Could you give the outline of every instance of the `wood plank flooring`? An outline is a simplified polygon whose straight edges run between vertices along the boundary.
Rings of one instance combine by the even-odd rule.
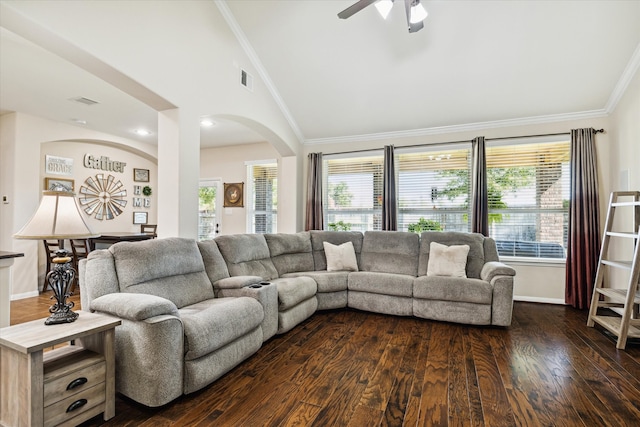
[[[513,324],[510,328],[477,327],[382,315],[351,310],[321,311],[288,333],[271,339],[253,356],[204,390],[180,398],[160,408],[146,408],[122,396],[117,396],[116,417],[105,423],[99,415],[82,426],[444,426],[640,426],[640,343],[632,340],[624,351],[616,350],[615,341],[601,329],[585,327],[587,313],[562,306],[515,302]],[[12,324],[47,316],[50,302],[47,294],[10,303]]]

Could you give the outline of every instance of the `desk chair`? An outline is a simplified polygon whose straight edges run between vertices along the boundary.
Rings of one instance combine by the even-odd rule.
[[[71,246],[73,254],[73,267],[76,271],[76,275],[70,289],[70,293],[74,291],[76,284],[80,285],[79,284],[79,271],[78,273],[79,260],[87,257],[90,251],[88,239],[70,239]]]
[[[157,225],[153,224],[141,224],[141,233],[147,234],[152,236],[153,239],[157,238]]]

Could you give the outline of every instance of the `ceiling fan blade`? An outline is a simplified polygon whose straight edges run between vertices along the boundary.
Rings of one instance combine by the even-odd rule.
[[[376,2],[378,0],[360,0],[355,3],[342,11],[337,15],[341,19],[346,19],[370,5]]]
[[[411,10],[412,0],[405,0],[405,6],[406,16],[408,28],[409,33],[413,33],[423,29],[424,26],[423,21],[413,24],[410,22]]]

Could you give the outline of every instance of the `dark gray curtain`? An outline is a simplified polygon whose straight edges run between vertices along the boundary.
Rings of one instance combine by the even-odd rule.
[[[308,156],[308,170],[306,211],[305,226],[305,230],[323,230],[322,183],[322,153],[310,153]]]
[[[395,172],[394,145],[386,145],[384,148],[384,174],[383,185],[382,230],[389,231],[397,231],[397,204]]]
[[[475,137],[472,142],[472,162],[471,215],[471,232],[480,233],[485,236],[489,236],[488,213],[488,200],[487,179],[486,166],[485,137]]]
[[[566,277],[565,302],[579,309],[587,309],[590,305],[600,252],[600,243],[598,183],[594,129],[573,129],[571,133],[570,160],[570,193],[567,254],[566,263]]]

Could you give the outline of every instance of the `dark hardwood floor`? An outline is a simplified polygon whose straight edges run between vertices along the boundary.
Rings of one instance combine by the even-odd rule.
[[[288,333],[271,339],[254,355],[204,390],[180,398],[162,408],[146,408],[121,396],[117,396],[116,417],[106,423],[98,416],[82,426],[368,426],[459,426],[640,426],[640,342],[631,342],[624,351],[616,350],[614,341],[601,330],[585,327],[587,313],[562,306],[515,302],[513,324],[510,328],[477,327],[382,315],[351,310],[321,311]],[[47,294],[10,303],[12,324],[47,316],[49,303]]]

